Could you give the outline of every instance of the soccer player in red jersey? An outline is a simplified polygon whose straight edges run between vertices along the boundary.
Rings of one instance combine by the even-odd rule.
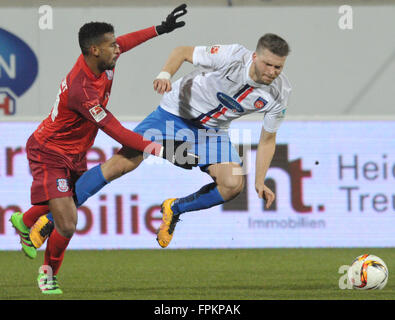
[[[76,229],[77,219],[77,210],[74,189],[76,180],[87,170],[86,153],[93,144],[99,128],[123,145],[120,154],[127,156],[133,150],[142,151],[165,158],[177,165],[187,168],[192,161],[185,161],[185,157],[194,161],[196,155],[185,152],[180,163],[175,156],[175,152],[169,155],[166,149],[166,142],[162,145],[145,139],[140,135],[123,127],[106,107],[109,100],[116,62],[121,54],[146,41],[163,33],[167,33],[186,24],[183,22],[176,22],[177,18],[186,13],[185,4],[174,10],[161,25],[151,27],[115,38],[113,25],[102,22],[91,22],[82,26],[79,31],[79,42],[82,52],[73,68],[61,84],[57,98],[49,116],[37,128],[27,141],[26,149],[33,180],[31,188],[31,201],[34,206],[26,214],[16,213],[12,215],[11,222],[19,234],[24,251],[32,259],[37,253],[29,238],[29,229],[41,215],[47,213],[49,209],[54,216],[55,227],[48,239],[44,261],[44,268],[39,272],[38,285],[44,294],[62,294],[56,278],[62,263],[65,251]],[[95,172],[107,183],[98,165]]]

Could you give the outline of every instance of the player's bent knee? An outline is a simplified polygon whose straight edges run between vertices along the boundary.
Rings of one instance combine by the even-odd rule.
[[[68,222],[70,223],[59,224],[61,225],[56,225],[56,227],[59,233],[63,236],[67,238],[71,238],[74,234],[76,230],[76,224],[74,223],[72,223]]]
[[[78,220],[77,211],[74,201],[72,197],[62,197],[60,198],[54,198],[49,201],[49,208],[53,215],[55,222],[55,226],[59,233],[63,236],[67,238],[71,238],[76,230],[77,220]]]
[[[238,195],[243,191],[245,184],[245,177],[243,176],[236,176],[234,183],[233,181],[233,186],[232,191],[233,189],[233,195],[234,197]]]
[[[221,180],[221,186],[226,189],[228,197],[233,198],[240,194],[243,191],[245,183],[245,177],[240,175],[241,176],[228,176]]]

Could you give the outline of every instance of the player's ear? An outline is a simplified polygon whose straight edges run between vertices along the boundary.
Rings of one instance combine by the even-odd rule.
[[[100,50],[98,46],[96,45],[91,45],[89,49],[91,55],[96,56],[94,57],[98,57],[100,54]]]
[[[255,61],[257,57],[257,53],[254,51],[252,55],[253,62],[254,61]]]

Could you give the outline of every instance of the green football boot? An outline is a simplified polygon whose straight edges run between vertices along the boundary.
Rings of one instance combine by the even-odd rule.
[[[42,293],[47,295],[58,294],[63,294],[63,292],[60,288],[57,280],[57,276],[55,275],[56,276],[49,277],[46,273],[40,272],[37,279],[38,286]]]
[[[22,246],[22,250],[25,254],[25,255],[31,259],[35,259],[37,255],[37,251],[30,239],[29,236],[30,229],[24,225],[22,217],[23,217],[23,213],[19,212],[14,212],[16,213],[13,213],[9,221],[10,221],[13,227],[14,227],[18,234],[20,238],[20,242]]]

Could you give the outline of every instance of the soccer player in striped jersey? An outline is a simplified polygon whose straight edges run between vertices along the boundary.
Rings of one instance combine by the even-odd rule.
[[[236,197],[243,190],[245,178],[241,173],[241,161],[227,134],[230,122],[242,116],[253,113],[262,114],[263,122],[256,158],[255,188],[259,198],[265,199],[267,208],[270,207],[276,195],[264,183],[266,174],[274,154],[276,142],[276,132],[284,118],[292,86],[282,71],[287,57],[290,51],[288,43],[278,35],[266,34],[260,38],[255,51],[251,51],[238,44],[189,47],[179,47],[174,49],[158,77],[154,82],[154,90],[164,95],[157,110],[135,128],[135,132],[144,133],[148,128],[144,122],[157,129],[149,118],[173,119],[174,123],[187,122],[188,129],[203,128],[217,131],[213,135],[220,139],[220,148],[216,142],[206,143],[206,150],[200,153],[199,141],[195,141],[195,150],[200,157],[199,164],[200,170],[207,172],[214,181],[196,192],[183,198],[165,200],[162,204],[162,223],[156,238],[161,247],[167,247],[172,239],[175,227],[182,213],[199,210],[219,205]],[[185,60],[199,68],[172,84],[170,80]],[[217,153],[217,157],[209,156]]]
[[[282,71],[287,57],[290,51],[288,43],[276,34],[265,34],[258,41],[255,51],[249,50],[239,44],[189,47],[178,47],[173,50],[159,75],[154,81],[154,90],[163,95],[159,107],[138,125],[133,131],[142,134],[153,133],[148,136],[160,133],[158,138],[174,138],[180,130],[189,130],[192,134],[187,138],[195,147],[194,151],[199,155],[199,166],[202,171],[208,173],[214,180],[194,193],[181,198],[166,199],[162,204],[162,223],[157,235],[157,241],[162,248],[167,247],[172,239],[176,225],[182,213],[204,209],[219,205],[234,198],[243,190],[245,181],[239,155],[231,144],[227,130],[231,121],[248,114],[257,113],[262,115],[263,120],[256,158],[255,188],[259,198],[263,198],[268,209],[275,199],[275,194],[265,184],[265,177],[275,151],[276,133],[284,119],[292,86]],[[143,156],[138,154],[133,157],[125,158],[115,155],[101,166],[110,177],[117,177],[133,170],[143,161]],[[199,68],[171,84],[171,78],[186,60]],[[214,139],[199,139],[201,130],[210,133],[206,135]],[[41,225],[37,230],[32,230],[42,242],[46,236],[40,236],[38,231],[43,230]],[[76,194],[83,194],[83,186]],[[171,123],[172,133],[166,123]]]
[[[26,149],[33,180],[31,188],[31,203],[36,206],[24,214],[15,212],[11,217],[11,222],[19,234],[24,252],[31,258],[36,257],[36,250],[29,236],[29,229],[42,214],[49,211],[53,214],[55,228],[43,229],[48,232],[53,229],[49,237],[44,259],[44,266],[41,270],[37,279],[39,287],[44,294],[62,294],[56,278],[62,263],[65,251],[75,231],[77,222],[77,209],[74,198],[75,194],[75,182],[87,169],[86,153],[93,144],[99,128],[124,146],[119,153],[120,157],[129,156],[131,149],[165,158],[180,167],[191,168],[198,157],[186,151],[182,153],[181,162],[176,155],[177,145],[172,145],[173,154],[168,151],[166,142],[162,145],[145,139],[139,134],[124,128],[107,108],[113,80],[116,62],[120,55],[140,44],[160,34],[167,33],[183,26],[185,22],[176,22],[177,18],[186,13],[185,4],[174,10],[162,24],[115,38],[112,24],[101,22],[91,22],[82,26],[79,31],[79,43],[82,53],[72,69],[61,83],[57,98],[49,115],[37,128],[27,141]],[[97,188],[105,185],[111,178],[97,166],[88,175]]]

